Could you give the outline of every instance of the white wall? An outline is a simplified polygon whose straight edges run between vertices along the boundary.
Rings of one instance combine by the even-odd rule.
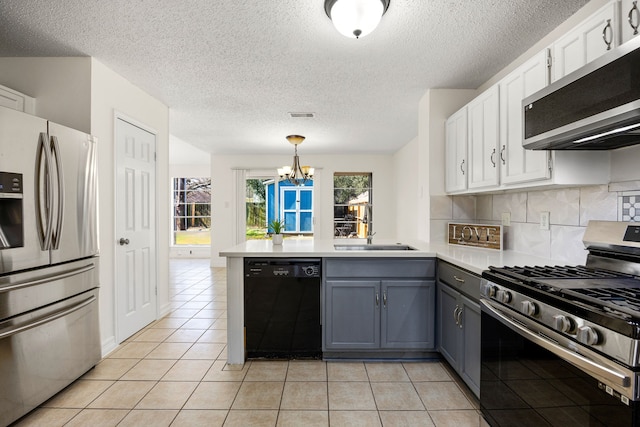
[[[316,176],[314,180],[314,191],[318,202],[314,207],[315,222],[314,229],[314,237],[321,239],[333,239],[333,172],[373,172],[373,195],[374,217],[373,226],[377,238],[396,238],[395,204],[396,203],[392,155],[305,155],[303,151],[300,155],[302,162],[316,167]],[[213,155],[211,169],[213,199],[212,204],[212,266],[225,266],[225,259],[219,257],[219,252],[235,245],[233,226],[236,222],[233,216],[234,192],[233,169],[265,169],[274,170],[281,165],[290,163],[293,155],[256,155],[252,156],[226,155]]]
[[[418,208],[421,195],[420,192],[420,183],[416,176],[416,171],[420,171],[419,152],[419,140],[417,136],[393,155],[394,184],[396,189],[395,199],[395,211],[396,233],[397,239],[400,241],[417,238],[416,229],[419,222]]]
[[[639,164],[640,158],[640,145],[632,146],[611,151],[611,182],[620,182],[636,180],[640,180],[640,168]]]
[[[91,100],[91,57],[55,58],[1,57],[0,62],[0,84],[35,98],[35,114],[40,117],[90,134],[91,126],[90,104]]]
[[[171,179],[178,177],[206,177],[210,176],[211,172],[211,168],[210,164],[169,164],[169,174]],[[169,187],[169,191],[170,191],[172,187]],[[207,156],[211,156],[208,153]]]
[[[170,192],[171,184],[168,168],[169,108],[96,60],[92,58],[91,77],[91,133],[98,137],[98,152],[100,212],[101,278],[101,335],[104,354],[116,346],[115,313],[115,228],[114,211],[115,201],[114,148],[115,112],[121,113],[157,132],[156,155],[156,200],[157,204],[156,221],[159,230],[156,237],[157,247],[157,297],[160,317],[169,311],[168,279],[169,237],[165,231],[165,225],[170,223]]]

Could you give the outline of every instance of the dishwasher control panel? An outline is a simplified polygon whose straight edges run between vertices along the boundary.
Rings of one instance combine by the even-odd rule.
[[[284,278],[288,277],[297,278],[321,278],[321,260],[319,259],[261,259],[255,259],[247,258],[245,260],[244,273],[245,277],[280,277]]]

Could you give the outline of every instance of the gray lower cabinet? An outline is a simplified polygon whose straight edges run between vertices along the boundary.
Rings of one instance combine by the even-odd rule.
[[[325,317],[325,343],[327,349],[343,349],[354,350],[388,348],[399,349],[433,349],[435,345],[434,332],[435,281],[406,280],[402,281],[328,280],[326,284]]]
[[[435,299],[436,287],[435,280],[428,280],[429,275],[435,275],[435,264],[433,260],[421,260],[430,266],[426,269],[414,269],[418,265],[414,262],[378,260],[374,259],[364,263],[360,260],[350,262],[346,260],[328,260],[324,270],[326,275],[341,276],[337,278],[326,277],[324,284],[324,349],[332,351],[413,350],[422,351],[435,349]],[[402,277],[410,274],[424,276],[416,278]],[[366,277],[348,277],[361,275]],[[389,270],[383,267],[388,264]]]
[[[381,347],[399,349],[435,349],[435,292],[436,288],[435,281],[415,280],[381,281],[382,295],[381,320]]]
[[[324,324],[325,336],[325,345],[327,349],[375,349],[380,348],[380,315],[379,302],[380,298],[378,281],[340,280],[327,280],[325,294],[325,320]]]
[[[456,371],[474,393],[479,397],[480,373],[480,325],[481,313],[479,303],[472,298],[479,290],[479,278],[461,270],[456,271],[454,266],[440,264],[437,297],[437,321],[438,349],[442,355]],[[443,280],[454,278],[456,289]],[[461,292],[461,287],[471,295],[467,296]],[[446,275],[449,271],[457,274]]]

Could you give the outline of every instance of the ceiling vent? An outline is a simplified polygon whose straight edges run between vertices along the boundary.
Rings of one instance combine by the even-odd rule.
[[[290,112],[288,113],[290,118],[315,118],[315,113],[303,112]]]

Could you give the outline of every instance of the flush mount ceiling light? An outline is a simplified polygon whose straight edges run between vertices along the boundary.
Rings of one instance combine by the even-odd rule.
[[[294,154],[295,152],[292,166],[286,166],[276,169],[281,180],[287,180],[295,185],[302,185],[313,178],[314,168],[307,166],[301,166],[297,152],[297,146],[305,140],[305,136],[295,135],[290,135],[285,138],[295,147]]]
[[[390,0],[325,0],[324,6],[326,13],[332,21],[335,27],[339,32],[347,37],[354,38],[364,37],[375,29],[389,6]]]

